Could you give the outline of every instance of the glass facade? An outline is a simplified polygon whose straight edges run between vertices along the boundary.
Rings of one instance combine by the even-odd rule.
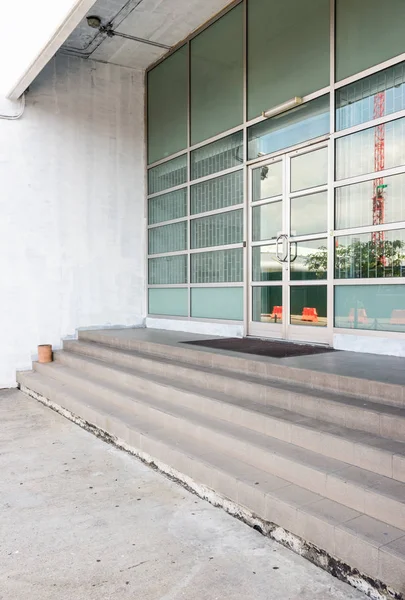
[[[311,341],[332,340],[333,333],[367,330],[405,334],[405,229],[405,69],[403,35],[404,0],[369,1],[335,0],[332,15],[330,0],[285,0],[282,4],[265,0],[240,0],[148,73],[148,182],[147,217],[148,235],[149,315],[242,322],[247,314],[246,333]],[[266,119],[261,114],[296,96],[304,99],[299,106]]]

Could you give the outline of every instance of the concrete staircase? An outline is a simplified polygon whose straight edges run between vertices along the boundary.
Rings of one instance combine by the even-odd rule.
[[[65,341],[63,351],[55,353],[55,362],[47,365],[35,363],[33,372],[19,372],[17,378],[22,390],[70,413],[86,423],[105,432],[143,458],[185,482],[201,495],[219,504],[353,585],[378,597],[405,598],[405,389],[400,386],[282,366],[243,355],[210,352],[179,344],[168,344],[130,336],[122,337],[99,331],[80,332],[79,341]]]

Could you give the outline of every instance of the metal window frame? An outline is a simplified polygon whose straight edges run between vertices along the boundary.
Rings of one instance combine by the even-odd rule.
[[[310,239],[327,239],[328,253],[328,279],[316,281],[293,281],[292,285],[327,285],[328,291],[327,305],[329,322],[328,327],[330,344],[335,333],[346,333],[368,336],[378,334],[388,337],[405,339],[405,333],[334,328],[334,285],[350,285],[405,284],[405,279],[393,278],[340,280],[334,278],[334,252],[335,238],[344,235],[371,233],[375,231],[388,231],[405,228],[405,221],[375,226],[366,226],[344,229],[335,229],[335,190],[342,187],[375,179],[405,173],[405,165],[381,171],[339,180],[335,180],[335,141],[346,136],[405,117],[405,109],[346,129],[336,131],[336,91],[373,74],[405,61],[404,53],[336,82],[336,0],[330,0],[330,80],[329,85],[304,97],[304,103],[326,94],[330,95],[330,133],[256,159],[248,160],[248,128],[267,119],[261,116],[247,121],[247,55],[248,45],[247,0],[235,0],[149,67],[145,73],[145,150],[147,146],[147,73],[185,44],[188,48],[187,75],[188,79],[187,128],[187,147],[181,151],[145,166],[145,184],[147,188],[149,170],[182,155],[187,154],[187,183],[146,195],[145,210],[146,233],[150,228],[187,220],[188,249],[176,252],[148,255],[148,235],[145,236],[146,252],[145,271],[148,275],[148,258],[188,254],[188,284],[146,285],[146,303],[149,288],[188,287],[188,316],[151,315],[147,309],[148,316],[155,318],[241,325],[241,321],[229,321],[221,319],[202,319],[191,316],[191,288],[196,287],[244,287],[244,315],[243,326],[245,335],[249,333],[251,305],[251,291],[254,287],[282,285],[282,281],[266,282],[255,282],[251,280],[252,248],[259,246],[275,244],[275,240],[253,242],[250,235],[252,207],[287,199],[283,195],[253,202],[250,197],[252,168],[282,160],[284,155],[311,151],[311,147],[323,144],[329,148],[328,163],[328,181],[325,185],[289,194],[289,198],[327,191],[328,195],[328,228],[326,233],[295,237],[296,242]],[[191,146],[190,82],[191,75],[190,44],[193,39],[242,2],[243,10],[243,124],[221,133]],[[243,281],[208,284],[191,284],[191,257],[193,253],[214,251],[241,247],[245,249],[243,264]],[[191,220],[244,208],[243,226],[244,230],[243,244],[237,244],[191,249]],[[245,198],[243,203],[203,213],[191,214],[191,186],[231,173],[243,169]],[[191,180],[191,153],[196,150],[240,131],[243,131],[243,164],[200,178]],[[187,188],[187,217],[148,225],[147,218],[148,199],[183,188]]]

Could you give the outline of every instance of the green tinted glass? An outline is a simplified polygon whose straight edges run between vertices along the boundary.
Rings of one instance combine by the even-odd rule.
[[[243,119],[243,8],[241,3],[191,41],[191,143],[196,144],[217,134],[232,128],[242,123]]]
[[[404,52],[404,36],[405,4],[404,0],[365,0],[336,0],[336,80],[338,81],[355,74]]]
[[[161,63],[148,73],[148,164],[152,163],[184,149],[187,143],[187,46],[184,46]]]
[[[263,112],[296,96],[303,96],[329,85],[330,50],[329,33],[330,29],[329,18],[329,0],[312,0],[308,3],[301,0],[287,0],[272,2],[268,0],[249,0],[248,5],[248,120],[258,116]]]
[[[183,316],[188,316],[188,288],[151,288],[148,292],[148,310],[149,314],[154,315]]]

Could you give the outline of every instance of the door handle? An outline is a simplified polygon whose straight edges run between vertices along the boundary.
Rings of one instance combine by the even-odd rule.
[[[285,239],[286,242],[288,242],[287,238],[287,234],[281,234],[277,237],[276,244],[276,258],[278,262],[282,263],[286,262],[288,255],[288,243],[286,245],[285,255],[281,258],[279,251],[279,247],[280,241]]]
[[[295,247],[295,252],[293,258],[291,255],[291,250],[290,253],[290,263],[294,262],[297,258],[298,248],[298,243],[296,241],[292,241],[294,242],[291,242],[291,247],[294,243]]]

